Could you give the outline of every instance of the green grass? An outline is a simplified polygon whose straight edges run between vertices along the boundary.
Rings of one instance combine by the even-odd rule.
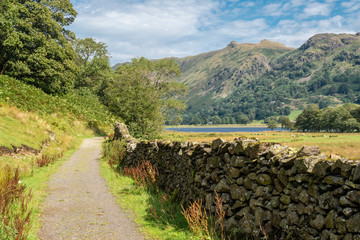
[[[49,145],[49,149],[55,147],[58,152],[58,146],[62,146],[61,153],[62,157],[54,158],[55,161],[44,167],[37,167],[34,163],[37,156],[31,155],[10,157],[12,156],[4,156],[0,157],[0,165],[3,166],[7,165],[12,167],[12,170],[16,168],[20,169],[20,176],[21,182],[20,184],[26,186],[26,190],[27,192],[31,191],[32,196],[27,204],[32,211],[30,217],[31,227],[28,235],[26,235],[26,239],[38,239],[36,235],[39,228],[40,228],[39,217],[42,211],[42,203],[46,196],[47,183],[51,174],[55,172],[60,167],[64,161],[76,151],[83,139],[92,135],[82,135],[77,137],[67,138],[67,141],[63,146],[61,141]],[[16,201],[11,204],[12,208],[17,207],[22,204]],[[0,238],[3,239],[9,237],[1,235]],[[1,172],[4,168],[2,166],[0,173],[1,176]]]
[[[111,114],[107,110],[99,101],[97,97],[85,90],[75,90],[63,96],[54,96],[46,94],[39,89],[25,84],[15,79],[1,75],[0,78],[0,146],[12,148],[12,145],[19,147],[23,144],[41,151],[39,156],[28,154],[19,154],[11,156],[0,156],[0,177],[5,166],[7,165],[14,169],[19,169],[21,182],[26,185],[26,190],[32,192],[32,196],[29,205],[32,209],[31,220],[31,227],[29,235],[25,239],[37,239],[36,234],[40,226],[39,219],[42,210],[41,206],[46,194],[47,182],[50,176],[79,146],[83,138],[108,134],[112,129],[112,125],[116,118]],[[48,145],[43,145],[44,140],[49,140],[49,132],[55,133],[55,141],[50,141]],[[39,162],[43,157],[52,162],[44,167],[39,167]],[[9,202],[8,206],[12,208],[18,208],[22,204],[15,200],[15,202]],[[0,190],[7,189],[5,184],[0,185]],[[14,225],[9,225],[12,233],[14,233]],[[0,235],[1,239],[7,239],[9,236]],[[3,216],[0,216],[0,226],[3,222]],[[16,185],[20,187],[21,183]]]
[[[31,216],[31,220],[32,224],[29,235],[27,239],[30,240],[36,240],[38,239],[36,235],[40,227],[39,218],[42,212],[42,204],[44,200],[47,195],[46,191],[49,178],[64,162],[66,160],[76,151],[82,142],[84,138],[89,136],[82,136],[75,139],[73,143],[69,149],[64,153],[63,157],[54,162],[54,163],[42,168],[35,168],[32,174],[22,179],[22,181],[27,187],[27,188],[31,190],[33,196],[30,203],[30,208],[31,206],[33,212]]]
[[[302,110],[295,110],[291,111],[291,112],[288,116],[290,120],[295,120],[299,114],[300,115],[302,112]]]
[[[55,125],[63,119],[66,121],[81,121],[85,122],[95,131],[100,134],[104,134],[111,130],[111,126],[115,120],[119,120],[114,115],[109,112],[105,106],[101,104],[96,95],[87,90],[74,90],[63,96],[55,96],[46,94],[41,90],[33,86],[27,85],[20,81],[7,76],[1,75],[0,78],[0,105],[13,106],[25,112],[34,112],[44,119]]]
[[[100,165],[100,170],[101,174],[106,180],[111,192],[115,197],[116,201],[123,209],[129,213],[146,237],[153,239],[179,239],[177,240],[199,239],[189,231],[187,223],[184,217],[181,213],[179,204],[171,201],[171,198],[156,188],[147,188],[136,185],[133,179],[116,173],[112,167],[108,164],[109,158],[119,159],[119,155],[115,153],[114,149],[119,150],[118,146],[111,146],[104,144],[104,150],[107,156],[102,158]]]
[[[49,138],[49,135],[46,131],[47,128],[44,121],[39,118],[36,114],[32,113],[28,113],[22,112],[15,108],[11,107],[0,106],[0,146],[11,148],[11,144],[16,146],[20,146],[23,144],[36,149],[40,149],[43,140]]]
[[[277,132],[273,131],[253,133],[247,132],[217,133],[189,133],[170,131],[163,131],[161,137],[162,139],[178,141],[203,142],[212,142],[214,139],[221,138],[225,140],[230,141],[237,137],[241,137],[256,138],[260,141],[265,142],[275,142],[290,146],[291,147],[300,148],[305,145],[309,146],[314,145],[318,146],[320,148],[321,152],[327,155],[336,154],[353,159],[360,159],[360,134],[356,133],[315,133],[281,132]]]

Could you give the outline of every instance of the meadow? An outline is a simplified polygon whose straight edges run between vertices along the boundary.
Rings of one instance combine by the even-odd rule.
[[[314,133],[304,132],[306,133],[298,132],[277,132],[273,131],[253,133],[246,132],[224,133],[188,133],[172,131],[163,131],[161,137],[162,139],[178,141],[205,142],[210,142],[217,138],[221,138],[225,140],[230,141],[237,137],[257,138],[260,142],[274,142],[283,144],[291,147],[300,148],[303,146],[312,146],[314,145],[319,147],[322,153],[327,155],[334,154],[346,157],[352,159],[360,159],[360,133]]]

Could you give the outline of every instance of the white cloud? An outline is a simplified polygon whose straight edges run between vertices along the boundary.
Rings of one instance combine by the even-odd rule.
[[[304,5],[309,1],[306,0],[291,0],[290,2],[293,7],[298,7]]]
[[[342,2],[341,5],[342,7],[346,8],[347,13],[348,12],[352,12],[356,11],[360,9],[360,2],[357,0],[351,0],[353,1],[346,2]]]
[[[74,5],[79,14],[75,22],[70,28],[79,38],[93,37],[97,40],[106,43],[112,56],[112,63],[127,61],[134,57],[160,58],[172,56],[181,57],[223,48],[232,40],[239,42],[251,42],[255,43],[265,38],[283,43],[288,46],[298,47],[310,37],[317,33],[328,32],[359,32],[360,26],[359,0],[349,0],[345,2],[334,2],[330,0],[320,3],[313,0],[302,0],[280,1],[262,6],[258,0],[239,1],[233,0],[173,0],[169,1],[163,0],[104,0],[100,1],[92,0],[81,0]],[[334,6],[341,8],[342,12]]]
[[[164,55],[184,53],[186,50],[180,51],[174,49],[178,42],[187,41],[200,34],[201,29],[206,28],[217,18],[213,16],[212,11],[218,7],[217,3],[210,0],[178,0],[168,1],[152,0],[126,3],[107,0],[105,2],[93,0],[85,3],[78,3],[75,7],[79,13],[77,18],[71,29],[80,37],[93,37],[108,44],[110,53],[111,51],[114,61],[129,60],[129,56],[145,56],[150,58],[159,57],[163,57]]]
[[[283,4],[277,3],[271,3],[273,4],[269,4],[265,6],[264,5],[263,11],[265,15],[272,16],[279,16],[283,14],[283,10],[281,9],[282,5]]]
[[[240,38],[246,37],[250,38],[255,36],[262,32],[263,30],[267,28],[267,26],[266,21],[262,18],[258,18],[260,19],[255,19],[250,21],[246,21],[240,20],[231,22],[226,24],[220,28],[215,30],[213,34],[219,34],[223,36],[229,37]]]
[[[304,10],[305,17],[306,16],[329,16],[329,13],[330,15],[332,9],[330,4],[322,3],[314,2],[316,3],[311,3],[306,6]]]

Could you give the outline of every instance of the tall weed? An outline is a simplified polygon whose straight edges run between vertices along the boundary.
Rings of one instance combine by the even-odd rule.
[[[202,205],[202,200],[196,200],[185,209],[182,205],[182,213],[185,217],[188,223],[190,230],[202,239],[219,239],[223,240],[227,237],[224,230],[225,215],[226,213],[223,207],[223,200],[218,194],[215,189],[214,205],[215,203],[215,216],[208,215],[205,209]]]
[[[208,223],[209,223],[209,218],[205,210],[202,205],[202,200],[197,200],[190,204],[186,209],[182,206],[183,211],[182,212],[189,225],[190,230],[196,234],[196,235],[202,239],[211,239],[212,235],[210,231]]]
[[[27,239],[28,234],[31,226],[30,217],[32,211],[29,207],[29,203],[32,197],[31,192],[27,192],[24,185],[21,183],[18,169],[14,170],[7,166],[0,170],[0,235],[1,239],[12,239],[23,240]]]
[[[149,160],[147,161],[143,160],[142,162],[133,167],[127,167],[123,168],[123,174],[132,178],[133,178],[135,185],[143,187],[149,187],[155,183],[156,181],[156,176],[158,175],[158,171],[157,168],[153,167]]]

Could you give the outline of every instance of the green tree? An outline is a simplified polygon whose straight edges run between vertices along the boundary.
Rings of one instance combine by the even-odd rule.
[[[215,115],[212,119],[212,124],[221,124],[222,122],[221,118],[220,117],[216,115],[216,117]]]
[[[294,124],[291,122],[289,118],[285,116],[280,116],[278,122],[282,123],[281,124],[281,128],[286,129],[293,130],[294,128]]]
[[[73,38],[73,33],[65,29],[64,27],[71,24],[74,20],[77,14],[69,0],[59,0],[55,1],[45,0],[31,1],[33,0],[0,0],[0,74],[5,74],[10,75],[41,88],[48,93],[63,93],[72,88],[77,71],[77,67],[74,63],[74,51],[68,39]]]
[[[314,104],[309,104],[297,118],[296,120],[295,127],[303,131],[311,131],[315,132],[321,130],[321,112],[318,107],[318,106]]]
[[[266,124],[268,129],[269,128],[272,130],[278,127],[278,122],[274,120],[269,120]]]
[[[241,124],[245,124],[245,125],[251,122],[250,121],[250,120],[248,116],[244,114],[239,114],[236,118],[237,123]]]
[[[271,121],[273,121],[278,122],[276,117],[275,116],[271,116],[265,119],[264,120],[265,125],[266,124],[270,122]]]
[[[198,116],[194,116],[191,120],[191,124],[196,125],[201,125],[202,121]]]
[[[187,88],[183,85],[174,81],[174,77],[180,76],[180,67],[171,59],[167,59],[156,61],[151,61],[145,58],[138,59],[133,59],[131,63],[120,65],[116,70],[114,79],[111,79],[108,85],[104,91],[104,101],[111,111],[115,113],[123,119],[134,136],[139,137],[151,138],[156,136],[161,129],[169,113],[173,114],[179,114],[185,109],[186,105],[182,102],[174,98],[178,95],[186,94]]]
[[[79,69],[79,73],[75,85],[76,88],[87,87],[97,92],[101,91],[103,86],[104,87],[112,76],[113,71],[112,71],[109,60],[110,55],[105,44],[101,42],[97,42],[92,38],[87,38],[83,39],[75,39],[73,42],[73,47],[75,51],[75,61]]]

